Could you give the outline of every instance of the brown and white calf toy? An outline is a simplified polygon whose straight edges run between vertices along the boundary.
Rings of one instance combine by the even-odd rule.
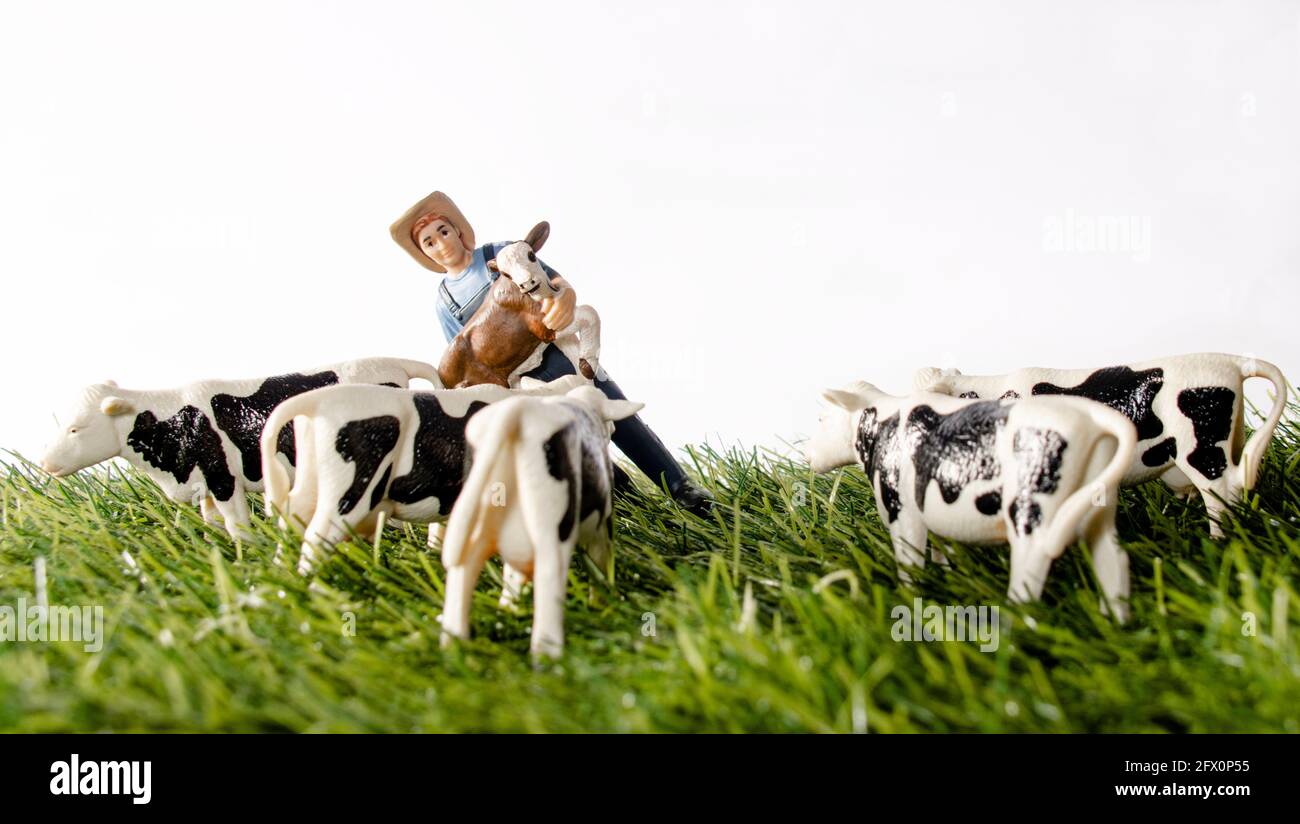
[[[575,306],[573,323],[558,332],[545,326],[542,301],[558,295],[536,255],[549,234],[549,225],[543,221],[532,229],[525,240],[505,246],[488,265],[503,276],[497,278],[481,306],[449,344],[439,364],[438,371],[444,386],[452,389],[487,383],[505,387],[515,385],[520,374],[538,364],[543,346],[553,342],[574,362],[579,372],[590,380],[595,378],[598,367],[600,324],[595,310],[585,305]]]

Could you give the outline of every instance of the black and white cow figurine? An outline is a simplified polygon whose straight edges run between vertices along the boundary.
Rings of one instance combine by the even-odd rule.
[[[374,536],[382,526],[381,516],[414,523],[443,522],[460,491],[466,468],[465,426],[472,416],[488,405],[520,394],[562,393],[587,382],[575,374],[547,384],[529,380],[525,389],[513,390],[492,384],[430,391],[397,391],[367,386],[326,387],[293,397],[273,410],[261,443],[262,461],[267,465],[266,512],[279,515],[281,527],[291,523],[304,531],[298,572],[311,574],[324,554],[351,532]],[[294,433],[297,469],[291,482],[284,459],[275,458],[280,446],[270,433],[290,424]],[[437,532],[431,524],[429,542],[433,545]]]
[[[262,491],[263,463],[259,445],[268,416],[284,399],[328,385],[361,383],[406,388],[411,379],[420,378],[439,386],[435,368],[427,363],[399,358],[365,358],[268,378],[200,381],[170,390],[128,390],[111,381],[87,387],[41,459],[41,468],[58,478],[119,456],[154,480],[173,501],[199,504],[205,521],[213,523],[220,517],[231,537],[240,537],[250,520],[245,493]],[[276,449],[293,461],[293,432],[284,428],[275,434]]]
[[[581,386],[560,397],[515,397],[487,407],[470,421],[465,432],[474,457],[463,489],[448,519],[441,557],[447,573],[442,627],[445,641],[469,636],[472,595],[483,567],[491,556],[498,553],[509,567],[534,582],[534,614],[530,651],[536,655],[559,656],[564,644],[564,605],[568,572],[574,548],[581,543],[598,567],[607,570],[611,555],[613,466],[608,449],[614,422],[634,415],[643,404],[610,399],[592,386]]]
[[[1126,415],[1136,427],[1139,445],[1123,484],[1132,485],[1159,477],[1181,495],[1197,490],[1205,503],[1212,536],[1221,536],[1219,515],[1254,485],[1265,450],[1284,411],[1288,392],[1286,380],[1275,365],[1255,358],[1206,353],[1170,357],[1139,363],[1095,369],[1066,370],[1026,368],[1001,376],[965,376],[955,370],[921,369],[914,376],[914,388],[966,398],[996,399],[1045,395],[1070,395],[1100,401]],[[1271,381],[1277,397],[1263,425],[1246,440],[1243,419],[1243,381],[1256,376]]]
[[[1032,600],[1040,597],[1052,561],[1080,537],[1088,542],[1107,610],[1124,621],[1129,588],[1127,557],[1118,541],[1115,524],[1118,486],[1134,455],[1136,436],[1129,419],[1102,404],[1090,400],[1060,397],[981,401],[924,393],[899,398],[862,383],[823,394],[830,404],[808,448],[808,460],[818,474],[856,462],[872,481],[878,513],[889,529],[902,580],[908,580],[907,567],[924,567],[929,531],[949,539],[978,544],[1008,542],[1011,547],[1011,578],[1008,591],[1011,600]],[[931,553],[936,562],[947,563],[937,550]]]

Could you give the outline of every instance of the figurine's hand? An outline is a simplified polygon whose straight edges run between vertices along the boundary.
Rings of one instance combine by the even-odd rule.
[[[543,321],[548,328],[558,331],[563,329],[572,323],[576,304],[576,292],[570,287],[564,287],[555,297],[543,299],[541,306],[544,316]]]

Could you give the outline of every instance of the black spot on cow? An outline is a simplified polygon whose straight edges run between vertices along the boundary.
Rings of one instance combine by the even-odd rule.
[[[1141,457],[1142,463],[1148,467],[1157,467],[1165,465],[1175,459],[1177,455],[1177,445],[1176,438],[1169,437],[1144,451]]]
[[[400,431],[400,422],[396,416],[386,415],[348,422],[339,429],[335,441],[335,449],[344,460],[355,465],[354,480],[338,502],[339,515],[346,515],[353,510],[374,478],[378,469],[397,443]]]
[[[1008,509],[1008,515],[1011,519],[1017,532],[1022,535],[1029,535],[1041,521],[1041,508],[1039,504],[1029,499],[1026,505],[1022,505],[1022,501],[1018,499],[1012,502]]]
[[[609,456],[609,444],[604,423],[595,417],[584,404],[565,402],[575,413],[571,424],[566,428],[567,436],[579,450],[581,475],[579,479],[576,502],[571,492],[570,505],[576,505],[576,524],[584,524],[593,513],[611,525],[613,520],[605,517],[612,495],[615,475],[613,462]],[[561,533],[565,532],[562,520]]]
[[[995,446],[996,436],[1007,420],[1009,408],[995,401],[984,401],[963,407],[947,415],[942,415],[927,405],[916,406],[910,413],[907,423],[907,437],[912,446],[912,454],[916,472],[915,491],[918,508],[924,509],[925,494],[932,480],[937,482],[944,502],[950,505],[956,501],[965,487],[973,481],[992,479],[1000,473]]]
[[[974,391],[968,391],[960,394],[958,397],[962,399],[979,399],[979,394]]]
[[[1041,507],[1033,499],[1034,494],[1050,494],[1058,491],[1063,455],[1068,443],[1058,432],[1033,428],[1025,428],[1017,431],[1013,439],[1013,452],[1016,458],[1017,468],[1016,499],[1007,510],[1017,532],[1022,535],[1030,535],[1041,520]]]
[[[1020,394],[1014,390],[1008,390],[1000,396],[999,400],[1009,400],[1020,399]]]
[[[371,495],[369,506],[371,510],[375,509],[383,499],[391,476],[392,466],[390,462],[385,468],[379,480],[375,485]]]
[[[402,388],[400,385],[394,382],[382,382],[377,385],[393,388]]]
[[[564,483],[566,487],[566,508],[558,527],[558,536],[560,541],[566,541],[572,533],[577,517],[577,481],[570,458],[568,441],[569,427],[566,426],[549,438],[543,445],[543,449],[549,473],[556,479]]]
[[[1183,390],[1177,397],[1178,408],[1192,423],[1196,444],[1194,450],[1187,455],[1187,463],[1208,479],[1214,480],[1220,478],[1228,465],[1225,450],[1217,444],[1230,439],[1235,412],[1236,393],[1231,389],[1224,387],[1201,387]]]
[[[211,406],[216,424],[231,440],[240,453],[244,477],[255,483],[261,481],[263,474],[259,442],[267,420],[272,410],[286,399],[310,390],[338,383],[338,375],[330,370],[310,375],[295,373],[267,378],[252,395],[238,396],[218,392],[211,398]],[[277,441],[277,450],[285,455],[293,465],[295,458],[293,425],[286,425],[280,431]]]
[[[975,500],[976,509],[982,514],[988,516],[993,516],[1000,512],[1002,503],[1000,491],[994,490],[978,496]]]
[[[431,497],[437,497],[440,515],[447,515],[462,486],[471,456],[467,452],[465,427],[469,419],[487,404],[478,401],[471,403],[463,416],[447,414],[433,394],[416,393],[413,397],[419,423],[414,439],[413,462],[410,472],[393,480],[388,491],[389,498],[400,504],[413,504]]]
[[[1032,390],[1032,395],[1067,395],[1087,398],[1104,403],[1128,417],[1136,425],[1139,442],[1154,438],[1164,433],[1164,426],[1152,408],[1153,401],[1163,385],[1163,371],[1160,367],[1138,372],[1126,366],[1100,368],[1077,386],[1065,388],[1046,382],[1037,383]]]
[[[855,441],[855,448],[865,472],[879,488],[879,505],[885,509],[887,523],[894,523],[901,510],[901,499],[899,491],[899,480],[901,469],[901,445],[898,440],[899,414],[895,413],[882,421],[873,407],[864,411],[859,423]]]
[[[224,502],[234,495],[235,479],[230,472],[220,437],[205,414],[194,405],[187,405],[168,418],[160,421],[151,411],[140,412],[135,418],[133,428],[127,439],[127,445],[138,453],[150,465],[173,476],[178,483],[186,483],[195,468],[201,472],[207,488],[214,498]]]

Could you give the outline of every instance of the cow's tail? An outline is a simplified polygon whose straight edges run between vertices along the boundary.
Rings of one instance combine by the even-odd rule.
[[[1116,439],[1115,453],[1095,478],[1088,479],[1062,503],[1052,520],[1052,533],[1049,545],[1064,548],[1074,542],[1082,527],[1087,523],[1088,509],[1115,504],[1111,497],[1118,495],[1119,486],[1131,467],[1136,451],[1137,438],[1136,427],[1126,416],[1098,402],[1088,401],[1084,405],[1091,420],[1105,435]]]
[[[292,424],[298,416],[307,414],[315,405],[310,392],[290,397],[273,409],[263,429],[260,441],[260,453],[265,483],[264,488],[265,514],[269,519],[278,513],[281,517],[287,517],[292,482],[286,469],[276,457],[279,433],[284,426]],[[295,449],[311,448],[303,445],[302,432],[295,431]]]
[[[407,375],[408,381],[412,379],[422,379],[430,382],[434,388],[444,388],[436,367],[431,364],[419,361],[399,358],[394,359]]]
[[[509,452],[517,438],[525,404],[524,397],[506,399],[490,405],[473,416],[466,426],[466,441],[472,452],[472,461],[461,490],[448,518],[443,538],[442,559],[445,568],[460,564],[464,549],[471,537],[480,529],[489,507],[496,503],[492,499],[494,482],[504,480],[497,468],[498,464],[506,465]]]
[[[1244,490],[1252,489],[1256,481],[1263,456],[1286,407],[1289,391],[1286,379],[1274,364],[1254,358],[1239,358],[1243,379],[1256,377],[1268,379],[1273,385],[1275,394],[1273,406],[1262,425],[1254,431],[1244,445],[1239,465],[1240,483]],[[1237,426],[1245,426],[1240,421]]]

